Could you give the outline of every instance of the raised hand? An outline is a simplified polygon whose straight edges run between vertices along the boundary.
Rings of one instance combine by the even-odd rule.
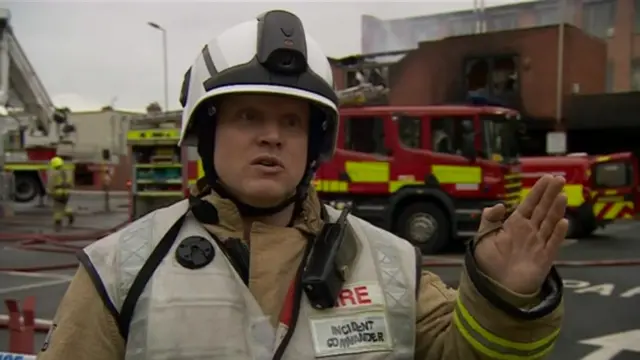
[[[548,275],[568,230],[568,222],[564,217],[567,200],[562,192],[565,182],[564,178],[546,175],[537,181],[531,191],[515,211],[504,223],[502,229],[491,233],[480,240],[476,246],[475,255],[476,261],[481,271],[511,291],[521,294],[532,294],[538,290]],[[483,211],[480,233],[485,228],[496,227],[505,211],[501,204]]]

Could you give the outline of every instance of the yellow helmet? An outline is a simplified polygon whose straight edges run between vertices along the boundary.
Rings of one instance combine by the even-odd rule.
[[[64,161],[61,157],[55,156],[57,157],[52,158],[49,163],[50,167],[56,169],[61,167],[64,165]]]

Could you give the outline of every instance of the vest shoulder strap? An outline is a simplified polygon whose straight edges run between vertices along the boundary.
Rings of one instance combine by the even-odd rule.
[[[177,236],[181,226],[184,222],[188,207],[188,202],[184,200],[162,209],[157,210],[135,221],[123,229],[100,240],[88,246],[78,254],[78,259],[90,276],[95,287],[107,307],[120,327],[121,333],[126,334],[132,313],[138,298],[159,262],[163,260]]]

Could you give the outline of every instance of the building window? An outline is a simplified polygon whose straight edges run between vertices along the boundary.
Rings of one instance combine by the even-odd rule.
[[[519,27],[518,20],[518,13],[509,13],[503,14],[489,15],[487,23],[487,31],[500,31],[516,29]]]
[[[616,9],[614,1],[607,0],[606,1],[588,2],[583,5],[583,29],[592,35],[598,37],[603,38],[612,36],[612,30],[614,29],[615,13]]]
[[[640,0],[635,0],[634,3],[635,14],[634,19],[634,25],[635,31],[636,33],[640,33]]]
[[[557,6],[547,6],[536,9],[536,26],[543,26],[554,25],[559,23],[559,10]]]
[[[606,92],[613,92],[614,90],[614,73],[615,67],[613,62],[612,61],[608,61],[606,71]]]
[[[636,58],[632,60],[631,77],[631,90],[634,91],[640,91],[640,58]]]

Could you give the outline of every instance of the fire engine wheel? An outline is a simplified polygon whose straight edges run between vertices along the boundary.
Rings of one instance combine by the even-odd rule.
[[[439,207],[434,204],[426,203],[418,203],[407,206],[397,218],[396,227],[399,236],[403,237],[421,250],[423,254],[434,254],[444,249],[448,243],[450,236],[450,226],[449,221],[444,213]]]
[[[567,238],[582,238],[589,237],[597,229],[597,225],[595,221],[585,221],[581,219],[577,214],[567,214],[566,217],[569,223],[569,228],[567,234]]]
[[[39,192],[39,184],[37,178],[30,176],[19,175],[15,177],[15,183],[14,187],[15,191],[14,198],[15,201],[21,203],[29,202],[33,200],[38,196]]]

